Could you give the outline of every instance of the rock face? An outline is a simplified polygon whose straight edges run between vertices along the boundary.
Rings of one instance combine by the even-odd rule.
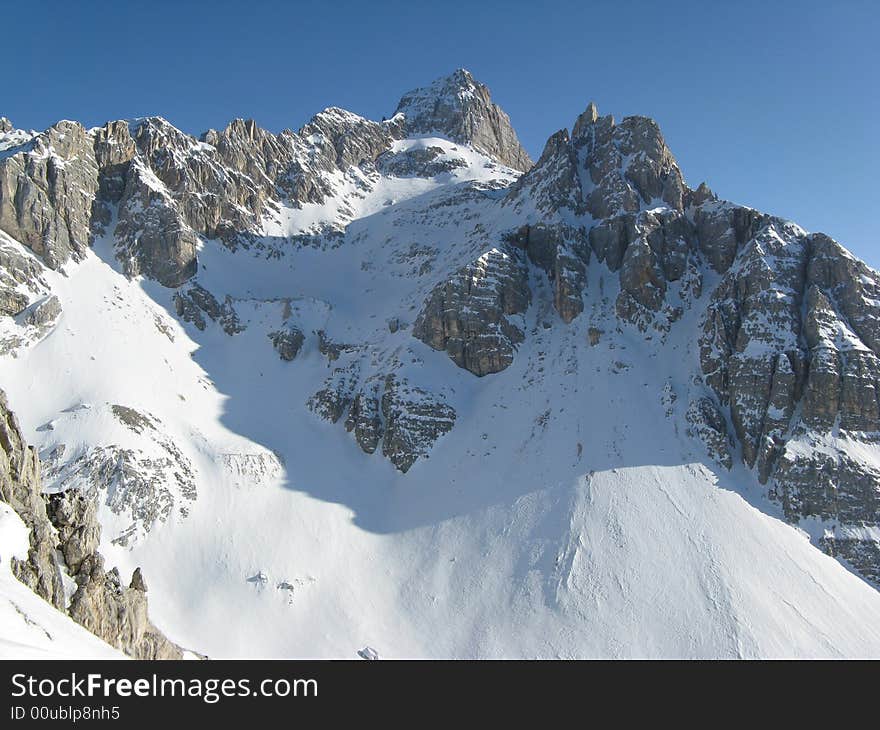
[[[365,453],[373,454],[381,443],[381,453],[400,471],[406,473],[419,458],[427,458],[431,449],[439,438],[452,429],[456,416],[454,409],[445,402],[442,396],[417,386],[393,372],[385,376],[377,375],[369,376],[361,385],[358,366],[336,368],[320,391],[313,395],[308,404],[309,408],[322,417],[336,423],[347,413],[345,428],[353,433],[358,444]]]
[[[527,228],[532,231],[555,231],[557,254],[529,255],[530,259],[546,271],[554,286],[556,308],[565,322],[570,322],[582,309],[591,248],[598,261],[620,275],[620,292],[615,305],[617,316],[645,331],[651,328],[666,331],[679,316],[681,303],[700,296],[701,243],[693,206],[714,203],[715,197],[704,184],[696,192],[689,189],[655,122],[645,117],[626,117],[618,126],[612,117],[600,117],[593,103],[576,122],[571,135],[564,129],[549,138],[540,160],[511,187],[502,205],[535,221]],[[512,234],[511,240],[526,249],[547,248],[548,243],[525,241],[526,228]],[[705,246],[714,246],[715,230],[707,231]],[[675,287],[677,299],[666,296],[671,283],[679,282]]]
[[[731,451],[732,443],[727,431],[727,426],[724,416],[711,398],[703,397],[691,403],[686,414],[689,435],[702,441],[706,447],[709,454],[715,461],[728,470],[732,468],[733,462]]]
[[[174,289],[196,274],[199,238],[219,239],[231,247],[248,246],[264,233],[264,220],[285,205],[298,208],[311,203],[321,204],[336,194],[342,179],[359,188],[370,187],[379,157],[387,174],[434,176],[461,166],[461,160],[438,157],[437,149],[415,150],[396,156],[386,154],[396,139],[429,127],[453,140],[474,145],[479,150],[514,168],[525,170],[532,164],[518,141],[505,113],[490,100],[488,89],[477,82],[464,70],[429,87],[406,95],[400,105],[401,113],[388,122],[373,122],[341,109],[331,107],[316,115],[297,132],[268,133],[250,120],[235,119],[223,131],[209,130],[198,139],[185,134],[160,117],[111,122],[93,131],[64,120],[39,135],[16,130],[5,117],[0,132],[0,229],[31,249],[53,270],[82,257],[95,235],[112,234],[121,265],[129,276],[146,276]],[[354,211],[342,204],[333,226],[343,227]]]
[[[349,168],[373,164],[380,155],[390,147],[398,130],[394,124],[382,124],[370,121],[343,109],[331,107],[318,114],[300,130],[300,136],[313,141],[319,159],[327,171],[340,170],[344,171]]]
[[[427,87],[416,89],[404,95],[399,102],[395,115],[403,114],[406,136],[435,134],[461,143],[469,143],[476,149],[512,168],[523,171],[531,168],[532,162],[520,143],[505,112],[492,102],[488,87],[477,82],[467,70],[459,69],[449,76],[437,80]]]
[[[271,342],[282,360],[287,361],[291,361],[295,359],[301,348],[305,339],[304,334],[298,329],[294,327],[286,327],[286,328],[272,332],[269,335]]]
[[[575,123],[572,133],[562,130],[550,137],[537,164],[511,190],[511,202],[521,204],[525,198],[531,199],[546,216],[564,207],[576,213],[588,213],[597,221],[639,211],[646,207],[667,207],[675,211],[683,211],[696,195],[687,188],[677,164],[666,144],[656,122],[650,118],[638,116],[626,117],[618,125],[612,116],[601,116],[592,102]],[[702,189],[701,196],[712,195],[707,189]]]
[[[381,401],[381,411],[385,427],[382,443],[383,454],[402,472],[407,472],[417,459],[427,457],[428,451],[438,438],[453,428],[455,417],[455,411],[426,390],[413,386],[390,374],[386,379]]]
[[[56,541],[55,531],[46,513],[46,502],[42,492],[42,487],[39,458],[35,450],[28,446],[24,440],[16,418],[8,406],[5,393],[0,390],[0,497],[15,510],[30,530],[30,552],[26,561],[13,561],[13,568],[16,576],[38,594],[57,608],[65,610],[65,599],[59,566],[55,555]]]
[[[516,346],[524,337],[523,330],[512,321],[511,316],[523,313],[529,305],[530,295],[524,263],[514,249],[503,247],[492,249],[436,287],[428,298],[413,327],[413,335],[436,350],[445,350],[456,364],[479,376],[501,371],[511,364]]]
[[[317,115],[297,133],[285,131],[276,136],[258,127],[253,121],[235,120],[222,131],[208,130],[199,141],[179,131],[159,117],[140,120],[130,132],[131,142],[125,139],[130,130],[119,128],[112,148],[135,153],[123,166],[125,182],[117,202],[114,191],[120,186],[109,183],[102,186],[107,204],[119,203],[119,222],[114,232],[121,258],[130,275],[143,274],[173,288],[194,275],[199,237],[220,239],[231,247],[246,246],[262,232],[264,215],[284,202],[298,208],[307,203],[323,203],[333,192],[333,177],[372,164],[392,143],[391,127],[370,121],[334,107]],[[113,181],[121,174],[118,166],[112,170]]]
[[[148,620],[147,589],[140,569],[135,569],[128,587],[123,583],[117,569],[105,570],[103,557],[97,552],[101,530],[97,521],[95,502],[74,491],[54,495],[49,499],[48,512],[51,522],[57,529],[60,548],[69,572],[78,585],[70,600],[68,612],[71,617],[90,631],[135,659],[181,659],[182,650],[172,643]]]
[[[97,521],[94,501],[74,491],[57,494],[47,499],[42,490],[39,460],[34,450],[26,445],[14,415],[8,408],[5,395],[0,390],[0,498],[14,508],[31,531],[29,555],[27,561],[14,561],[14,573],[35,592],[111,645],[137,659],[180,659],[183,651],[170,641],[148,620],[146,587],[139,569],[133,574],[129,587],[123,584],[116,568],[105,572],[103,559],[98,552],[101,531]],[[62,580],[62,570],[75,581],[76,587],[68,603]]]
[[[519,206],[532,205],[542,214],[549,217],[561,210],[566,209],[576,214],[582,211],[584,207],[578,158],[567,129],[563,129],[551,136],[547,142],[541,156],[532,169],[515,183],[509,195],[511,203]]]
[[[803,373],[805,364],[798,342],[800,329],[801,280],[804,270],[807,249],[799,240],[799,231],[779,221],[774,221],[745,250],[714,292],[706,314],[701,342],[701,360],[704,375],[723,403],[730,405],[731,418],[743,449],[743,457],[748,466],[754,466],[761,451],[763,459],[768,458],[774,431],[782,424],[767,422],[765,416],[772,393],[778,402],[771,413],[784,423],[784,431],[793,406],[796,372]],[[764,264],[766,255],[778,256],[778,265],[772,268]]]
[[[530,261],[545,272],[553,284],[554,296],[554,307],[564,322],[569,323],[583,311],[584,306],[583,297],[586,285],[586,271],[590,261],[591,251],[585,230],[560,224],[554,225],[539,224],[532,226],[526,225],[510,237],[510,242],[525,251]]]
[[[366,453],[370,454],[375,452],[381,441],[384,431],[383,411],[381,406],[382,400],[382,388],[384,384],[381,378],[373,378],[365,384],[365,388],[354,395],[345,424],[346,430],[353,433],[361,449]]]
[[[20,245],[0,231],[0,323],[0,355],[8,353],[13,354],[26,345],[42,338],[53,328],[61,313],[62,307],[59,298],[51,292],[45,276],[46,269],[39,260]]]
[[[639,116],[627,117],[618,125],[612,116],[600,116],[592,103],[577,120],[570,136],[566,130],[559,131],[549,139],[539,161],[519,182],[512,192],[513,199],[531,198],[545,214],[561,207],[566,207],[577,213],[589,213],[594,220],[607,219],[627,213],[637,213],[645,206],[666,206],[677,211],[683,210],[692,194],[686,187],[681,173],[654,120]]]
[[[274,136],[251,121],[235,120],[222,131],[208,130],[200,141],[178,130],[158,116],[129,122],[115,121],[89,132],[75,122],[61,122],[37,136],[10,129],[0,133],[0,229],[30,248],[53,270],[82,256],[95,234],[112,233],[122,267],[131,276],[143,275],[171,288],[179,286],[195,275],[200,237],[220,239],[232,247],[247,245],[263,232],[264,216],[284,203],[298,208],[307,203],[322,203],[333,194],[340,173],[361,185],[374,167],[375,160],[391,146],[400,125],[373,122],[334,107],[318,114],[297,133],[286,131]],[[114,229],[108,230],[117,212]],[[339,210],[342,221],[348,211]]]
[[[794,225],[766,217],[764,226],[741,251],[715,291],[707,309],[701,341],[701,363],[707,381],[729,410],[746,465],[755,468],[760,482],[769,484],[770,495],[779,500],[789,519],[818,518],[829,525],[820,542],[826,549],[849,560],[861,573],[878,581],[877,544],[869,536],[880,522],[880,479],[875,468],[859,456],[859,443],[875,444],[880,427],[877,392],[880,387],[880,365],[875,337],[880,316],[880,277],[823,234],[808,235]]]
[[[97,166],[89,133],[78,123],[63,120],[20,147],[5,151],[0,156],[0,229],[32,249],[50,268],[57,269],[72,258],[79,259],[89,245],[93,203],[97,189]]]
[[[334,423],[340,420],[347,411],[355,399],[360,377],[360,367],[354,363],[346,367],[335,368],[325,382],[324,387],[311,396],[307,404],[308,408],[322,418]]]
[[[126,181],[126,187],[119,205],[119,221],[114,232],[117,238],[118,254],[128,275],[133,276],[143,275],[170,287],[178,287],[195,274],[198,234],[182,220],[168,191],[154,176],[152,172],[136,161],[132,166]]]

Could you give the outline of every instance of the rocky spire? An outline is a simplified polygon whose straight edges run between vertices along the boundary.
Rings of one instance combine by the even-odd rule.
[[[586,110],[578,117],[573,128],[573,136],[577,137],[581,136],[586,126],[597,121],[599,117],[597,106],[592,100],[588,105]]]
[[[457,142],[471,144],[477,149],[511,168],[525,171],[531,167],[532,161],[520,143],[506,113],[492,101],[489,89],[475,80],[469,71],[460,68],[449,76],[437,80],[428,86],[416,89],[403,95],[395,113],[404,115],[406,133],[410,135],[429,134],[435,133]]]

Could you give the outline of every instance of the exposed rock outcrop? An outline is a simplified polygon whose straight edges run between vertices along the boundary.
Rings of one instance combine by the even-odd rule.
[[[723,203],[702,205],[693,211],[693,217],[700,249],[714,270],[719,273],[724,273],[730,268],[739,250],[758,233],[761,228],[769,222],[769,217],[749,208]]]
[[[554,306],[564,322],[569,323],[582,312],[584,307],[583,296],[586,285],[586,271],[592,254],[585,231],[581,228],[574,228],[560,224],[554,225],[539,224],[534,226],[526,225],[510,237],[510,243],[525,250],[530,261],[545,272],[553,285],[554,297]]]
[[[62,120],[17,149],[8,150],[0,156],[0,229],[30,248],[51,268],[57,269],[71,259],[80,259],[90,243],[92,208],[97,190],[98,168],[90,135],[79,123]]]
[[[567,130],[562,129],[549,138],[537,163],[513,185],[508,196],[508,202],[521,210],[533,206],[545,216],[552,216],[561,210],[566,209],[579,214],[584,208],[577,155]]]
[[[420,147],[416,146],[396,153],[386,152],[377,159],[377,168],[384,174],[395,177],[434,177],[466,166],[467,162],[463,158],[449,156],[443,148],[435,146]]]
[[[384,430],[384,424],[381,405],[383,382],[382,377],[374,377],[365,384],[364,388],[353,397],[345,425],[346,431],[353,432],[358,444],[364,452],[369,454],[374,453],[382,438]]]
[[[689,434],[703,442],[711,458],[728,470],[733,467],[733,460],[731,452],[732,443],[728,433],[727,426],[724,416],[713,401],[709,398],[704,397],[696,400],[690,404],[686,416]]]
[[[296,327],[289,326],[269,333],[269,337],[275,349],[278,353],[281,359],[288,362],[294,360],[298,354],[305,340],[304,334]]]
[[[16,511],[30,531],[30,550],[26,561],[13,560],[13,569],[17,577],[43,598],[61,610],[65,610],[65,599],[60,570],[56,556],[56,533],[46,514],[46,502],[42,492],[40,462],[37,452],[25,442],[16,418],[8,406],[5,393],[0,390],[0,497]]]
[[[143,275],[169,287],[180,286],[195,274],[197,266],[196,257],[198,235],[180,216],[176,206],[169,193],[155,177],[153,173],[138,162],[133,165],[126,181],[126,186],[119,207],[119,221],[114,232],[117,240],[118,255],[128,276]]]
[[[346,170],[351,167],[358,167],[368,164],[372,165],[378,157],[390,147],[394,139],[390,125],[371,121],[340,108],[331,107],[314,116],[300,131],[300,136],[310,141],[328,170]]]
[[[307,403],[308,408],[322,418],[334,423],[340,420],[354,400],[361,370],[356,362],[345,367],[335,367],[324,383],[324,387],[311,396]]]
[[[426,301],[413,326],[413,335],[434,349],[445,350],[457,365],[479,376],[501,371],[512,363],[516,345],[525,338],[522,329],[510,317],[525,312],[530,300],[525,264],[517,251],[507,245],[490,250],[434,289]]]
[[[575,236],[566,236],[572,243],[550,263],[530,254],[530,259],[544,269],[554,282],[555,306],[567,323],[582,310],[579,294],[583,289],[590,248],[612,272],[620,271],[621,292],[614,306],[618,317],[646,331],[650,326],[664,332],[680,314],[681,302],[670,302],[667,296],[668,283],[686,279],[681,288],[682,299],[701,296],[698,235],[693,220],[693,206],[714,202],[714,196],[704,184],[695,192],[686,187],[680,171],[655,122],[645,117],[627,117],[618,126],[611,117],[600,117],[594,103],[575,122],[571,136],[564,129],[549,138],[539,162],[514,184],[502,204],[538,222],[526,227],[531,230],[577,231]],[[510,239],[525,247],[523,230]],[[584,222],[580,227],[571,221]]]
[[[59,298],[51,292],[45,276],[46,269],[37,257],[0,231],[0,319],[0,355],[9,353],[13,354],[26,345],[42,338],[53,328],[61,313],[62,307]]]
[[[20,579],[39,595],[111,645],[137,659],[177,659],[182,657],[182,649],[169,641],[148,619],[146,585],[139,569],[134,572],[129,587],[123,584],[117,570],[105,571],[103,558],[98,551],[100,533],[94,501],[73,490],[47,497],[42,492],[39,460],[35,451],[25,443],[15,417],[8,408],[5,395],[0,390],[0,498],[12,506],[30,529],[30,549],[27,561],[14,561],[13,570]],[[62,579],[62,570],[77,584],[68,602]]]
[[[784,406],[785,392],[794,397],[795,379],[801,387],[805,368],[805,356],[799,342],[803,279],[808,251],[799,229],[778,220],[767,226],[742,252],[737,261],[716,289],[707,309],[700,343],[702,368],[707,381],[724,404],[729,404],[733,424],[742,447],[744,460],[750,467],[755,464],[760,451],[767,449],[772,439],[771,432],[764,433],[765,423],[765,416],[773,390],[779,406]],[[770,267],[765,261],[771,255],[777,265]],[[784,419],[784,407],[777,414]]]
[[[128,586],[124,584],[117,569],[105,570],[103,557],[97,551],[101,531],[97,520],[94,501],[73,490],[50,497],[48,507],[49,518],[57,528],[60,548],[69,573],[76,582],[76,589],[71,597],[67,612],[73,619],[90,631],[135,659],[181,659],[183,651],[166,638],[149,620],[146,584],[139,568],[135,570]]]
[[[176,292],[173,298],[175,309],[178,316],[185,321],[191,322],[198,330],[205,330],[207,323],[205,316],[211,321],[218,323],[229,336],[241,332],[244,328],[240,321],[231,297],[227,296],[221,305],[213,294],[199,285],[194,283]]]
[[[264,215],[284,203],[295,207],[325,201],[334,191],[334,178],[341,173],[360,183],[400,132],[399,125],[371,121],[333,107],[317,115],[297,133],[285,130],[277,136],[259,128],[253,121],[235,120],[222,131],[208,130],[199,141],[157,116],[129,122],[115,121],[89,132],[76,122],[61,122],[39,135],[16,134],[15,129],[3,132],[3,153],[0,159],[0,229],[32,249],[50,268],[58,268],[71,259],[80,259],[96,234],[112,234],[126,274],[151,278],[169,287],[178,287],[196,273],[199,237],[220,239],[230,246],[246,245],[262,232]],[[115,228],[109,229],[117,211]]]
[[[421,388],[416,387],[392,374],[386,377],[381,403],[381,411],[385,426],[382,442],[382,453],[401,471],[406,473],[419,458],[427,458],[429,451],[438,438],[452,429],[456,415],[454,410],[435,395]]]
[[[870,531],[880,523],[880,480],[874,468],[860,456],[859,443],[876,443],[880,433],[880,365],[873,336],[880,318],[880,277],[822,234],[808,235],[791,224],[765,217],[765,225],[740,252],[715,291],[706,312],[701,340],[701,363],[706,380],[729,410],[746,465],[755,467],[759,481],[769,485],[770,494],[781,502],[788,519],[818,518],[835,525],[819,544],[844,556],[863,574],[876,579],[878,568],[871,561],[877,550]]]
[[[308,407],[320,416],[333,422],[339,421],[347,413],[345,429],[353,433],[358,444],[365,453],[374,453],[381,443],[383,455],[401,472],[407,472],[419,458],[427,458],[436,441],[453,427],[456,416],[454,409],[446,403],[442,396],[415,385],[395,373],[372,375],[361,384],[358,377],[360,368],[356,364],[335,369],[322,389],[309,400]]]

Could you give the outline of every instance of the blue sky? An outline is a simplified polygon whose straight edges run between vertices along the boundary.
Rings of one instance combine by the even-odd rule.
[[[235,2],[55,2],[31,0],[2,7],[4,78],[0,85],[0,112],[21,127],[42,129],[62,117],[93,125],[112,119],[159,114],[193,134],[240,116],[253,118],[268,129],[297,128],[321,108],[335,104],[375,119],[391,114],[401,93],[463,65],[489,87],[510,116],[526,148],[536,157],[550,133],[569,126],[592,98],[604,115],[646,114],[657,119],[690,184],[706,179],[720,196],[791,218],[807,228],[827,232],[873,265],[880,268],[880,242],[875,231],[877,174],[880,169],[880,91],[880,5],[869,0],[831,1],[643,2],[509,2]]]

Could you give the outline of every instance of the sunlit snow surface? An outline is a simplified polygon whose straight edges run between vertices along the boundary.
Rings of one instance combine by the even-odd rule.
[[[492,191],[476,191],[511,180],[509,173],[461,147],[469,166],[442,179],[383,178],[361,197],[349,200],[353,221],[335,247],[289,249],[279,259],[206,241],[200,253],[199,283],[219,296],[230,294],[247,330],[231,337],[212,323],[203,333],[176,320],[169,289],[120,275],[108,241],[99,241],[83,262],[46,275],[64,308],[54,332],[17,357],[0,360],[0,380],[29,440],[45,451],[58,443],[86,447],[119,441],[118,422],[100,415],[112,403],[151,413],[193,466],[198,496],[123,546],[112,541],[131,525],[130,515],[102,507],[103,553],[126,579],[136,565],[145,570],[152,619],[173,641],[209,656],[354,657],[364,645],[384,657],[651,657],[880,656],[880,593],[810,544],[806,535],[785,523],[741,466],[728,473],[709,462],[700,446],[683,433],[691,379],[698,366],[696,311],[686,312],[664,343],[608,322],[598,346],[589,346],[585,329],[612,310],[618,279],[600,264],[590,265],[586,311],[568,327],[557,318],[545,275],[532,270],[533,303],[524,318],[526,337],[510,369],[479,379],[411,337],[410,326],[431,287],[500,242],[501,233],[522,222]],[[341,425],[320,420],[304,406],[330,372],[313,333],[322,328],[337,342],[366,343],[379,365],[396,357],[410,382],[444,394],[457,413],[456,427],[404,476],[379,454],[366,455]],[[266,236],[274,241],[339,217],[333,205],[281,212],[266,221]],[[282,323],[286,300],[307,341],[294,362],[281,361],[266,335]],[[472,236],[476,213],[494,227]],[[391,316],[406,325],[391,334]],[[426,260],[431,274],[417,275]]]

